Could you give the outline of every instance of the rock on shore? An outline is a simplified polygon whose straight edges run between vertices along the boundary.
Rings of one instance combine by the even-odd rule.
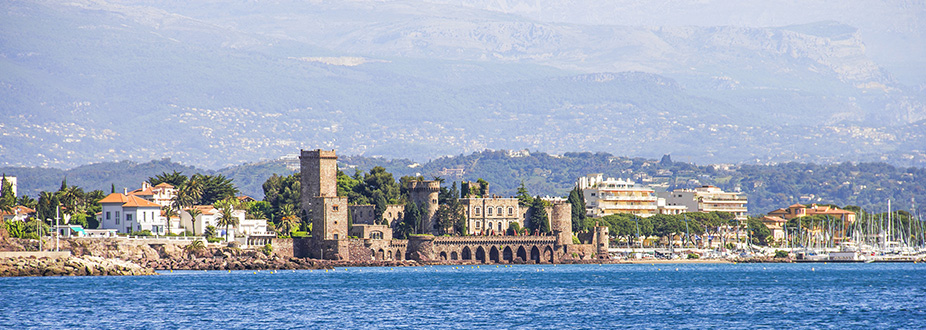
[[[150,268],[144,267],[137,264],[123,260],[89,256],[77,256],[79,257],[56,258],[40,258],[30,257],[4,258],[0,259],[0,276],[6,277],[13,276],[77,276],[110,275],[152,275],[156,273]]]

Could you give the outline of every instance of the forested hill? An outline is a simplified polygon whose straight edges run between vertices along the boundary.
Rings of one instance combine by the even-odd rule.
[[[912,199],[926,202],[926,170],[919,168],[901,168],[882,163],[848,163],[825,165],[798,163],[787,163],[775,165],[707,165],[701,166],[672,161],[670,156],[660,160],[614,156],[606,153],[567,153],[559,156],[531,152],[529,156],[513,157],[506,151],[485,151],[471,154],[440,158],[416,167],[412,162],[352,157],[342,158],[346,166],[358,165],[361,171],[379,163],[398,176],[419,174],[428,178],[441,177],[449,184],[454,181],[484,179],[490,182],[490,192],[504,196],[513,196],[521,181],[532,194],[565,196],[578,177],[594,173],[602,173],[605,177],[627,178],[652,186],[657,190],[713,185],[729,191],[739,189],[749,197],[749,213],[764,213],[796,203],[832,203],[840,206],[855,205],[874,211],[886,211],[888,199],[892,201],[895,209],[910,209]],[[463,169],[463,176],[455,176],[445,169]]]
[[[511,197],[522,182],[532,195],[565,196],[578,177],[593,173],[602,173],[605,177],[628,178],[652,186],[657,190],[714,185],[730,191],[739,189],[749,195],[749,213],[756,214],[797,203],[827,203],[841,206],[856,205],[872,211],[886,211],[888,199],[892,201],[895,209],[911,209],[911,200],[926,201],[926,168],[901,168],[881,163],[847,163],[827,165],[788,163],[773,165],[695,165],[665,157],[661,160],[615,156],[605,153],[567,153],[560,156],[537,152],[516,154],[505,151],[484,151],[470,154],[439,158],[422,164],[403,159],[374,158],[357,156],[340,156],[340,169],[351,175],[358,171],[366,171],[375,166],[385,167],[396,179],[406,175],[421,175],[428,179],[441,176],[449,186],[453,182],[482,178],[490,182],[490,193]],[[282,160],[239,165],[215,171],[186,166],[164,159],[145,163],[125,161],[88,165],[69,170],[7,167],[0,170],[7,175],[18,176],[19,192],[34,196],[40,191],[56,191],[65,175],[69,184],[80,186],[86,191],[98,189],[108,192],[111,186],[133,189],[139,187],[142,181],[163,172],[180,171],[184,173],[221,174],[233,180],[242,193],[259,199],[263,197],[262,183],[273,174],[287,175],[293,173]]]

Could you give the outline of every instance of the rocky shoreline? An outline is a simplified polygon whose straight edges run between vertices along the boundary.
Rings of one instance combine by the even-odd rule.
[[[42,257],[43,258],[29,257],[5,258],[0,259],[0,277],[35,276],[93,276],[116,275],[154,275],[155,273],[153,269],[123,260],[89,256],[75,257],[54,258]]]

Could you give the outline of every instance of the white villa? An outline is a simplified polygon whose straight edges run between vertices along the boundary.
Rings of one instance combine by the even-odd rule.
[[[128,233],[136,231],[148,230],[155,234],[162,235],[166,234],[166,220],[161,214],[161,205],[152,202],[136,196],[117,193],[112,193],[100,201],[102,208],[99,221],[100,225],[99,229],[115,229],[120,233]]]
[[[176,194],[176,188],[168,183],[163,183],[153,186],[148,182],[142,182],[142,188],[131,191],[126,194],[140,197],[148,201],[159,205],[163,207],[165,206],[170,207],[172,200]]]
[[[184,211],[181,216],[181,225],[197,235],[202,235],[206,227],[211,226],[215,227],[217,236],[225,236],[225,227],[219,225],[219,220],[223,214],[220,210],[211,205],[198,205],[193,207],[197,209],[202,213],[193,219],[188,212]],[[246,219],[244,210],[236,210],[232,210],[232,214],[238,221],[238,226],[230,226],[229,230],[233,236],[247,236],[267,233],[267,220],[261,219]]]

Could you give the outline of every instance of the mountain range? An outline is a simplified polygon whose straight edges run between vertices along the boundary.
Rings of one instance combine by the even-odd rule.
[[[682,4],[672,1],[554,1],[504,0],[304,1],[27,0],[0,2],[0,166],[73,168],[90,163],[170,158],[187,166],[216,169],[276,158],[306,148],[336,149],[343,155],[413,159],[418,162],[487,149],[540,150],[555,154],[578,150],[654,158],[665,154],[694,163],[764,164],[793,161],[809,162],[880,161],[903,166],[926,166],[926,75],[923,1],[702,1]]]

